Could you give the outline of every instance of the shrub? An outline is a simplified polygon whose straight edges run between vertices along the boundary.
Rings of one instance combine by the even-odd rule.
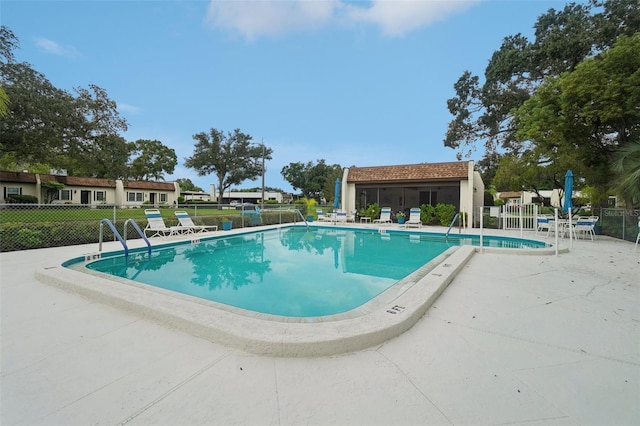
[[[11,194],[6,197],[5,200],[6,203],[19,204],[37,204],[38,200],[36,196],[27,195]]]
[[[450,204],[446,204],[438,203],[435,208],[435,212],[436,216],[439,221],[440,225],[445,226],[449,226],[454,217],[456,212],[455,210],[455,206]]]
[[[428,225],[433,225],[440,224],[436,217],[435,207],[429,204],[424,204],[420,207],[421,209],[421,223]]]
[[[358,212],[359,217],[367,217],[371,219],[373,222],[373,220],[378,218],[380,214],[381,210],[378,203],[371,203],[365,208],[360,209]]]
[[[37,248],[41,246],[42,242],[42,232],[25,228],[21,228],[17,233],[15,240],[16,245],[20,248],[25,249]]]

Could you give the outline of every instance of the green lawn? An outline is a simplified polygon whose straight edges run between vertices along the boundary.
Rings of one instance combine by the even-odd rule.
[[[60,205],[51,205],[53,206],[31,208],[23,206],[15,208],[11,207],[0,209],[0,224],[15,223],[67,222],[72,221],[94,221],[98,222],[103,219],[114,220],[114,211],[113,207],[94,208]],[[222,210],[211,207],[181,207],[177,209],[171,208],[159,208],[163,218],[175,218],[174,212],[177,210],[186,211],[193,217],[216,216],[232,216],[239,215],[241,211],[228,209]],[[142,223],[146,220],[143,208],[117,208],[116,213],[116,221],[124,221],[130,218]]]

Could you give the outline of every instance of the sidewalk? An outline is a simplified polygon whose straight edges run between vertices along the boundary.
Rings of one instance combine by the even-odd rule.
[[[1,253],[2,341],[1,425],[85,425],[89,424],[172,425],[252,424],[295,425],[299,424],[412,425],[486,425],[491,424],[640,425],[640,251],[633,253],[633,244],[600,236],[596,241],[575,240],[571,250],[558,256],[530,256],[488,253],[476,254],[415,327],[396,338],[368,350],[337,356],[314,358],[272,358],[248,354],[188,335],[40,283],[34,277],[34,268],[54,265],[96,249],[84,246]]]

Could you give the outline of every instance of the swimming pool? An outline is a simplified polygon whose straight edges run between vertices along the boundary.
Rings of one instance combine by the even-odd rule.
[[[447,238],[442,234],[416,233],[338,228],[334,227],[321,228],[288,227],[200,241],[196,244],[179,244],[154,249],[150,257],[144,252],[133,253],[128,258],[122,255],[109,257],[86,264],[87,269],[250,311],[287,317],[321,317],[344,313],[362,306],[450,248],[464,244],[479,245],[479,236],[452,235]],[[499,237],[484,237],[484,245],[488,247],[515,248],[539,248],[547,245],[537,241]]]
[[[350,311],[334,315],[314,317],[296,317],[264,314],[137,282],[128,279],[89,270],[85,267],[91,259],[123,256],[122,250],[102,253],[89,252],[58,265],[54,264],[36,269],[36,277],[43,283],[122,310],[138,317],[144,318],[216,343],[259,355],[295,357],[328,356],[366,349],[400,335],[417,323],[478,250],[479,236],[454,234],[446,242],[452,245],[445,252],[398,281],[389,288],[364,304]],[[551,255],[558,252],[555,248],[536,241],[490,236],[485,238],[483,252],[488,253],[505,253],[529,255]],[[409,239],[409,245],[420,245],[434,239],[444,240],[444,235],[418,231],[391,230],[381,233],[369,227],[369,232],[386,244],[400,238]],[[165,248],[176,251],[236,234],[258,235],[240,230],[234,230],[199,240],[154,241],[153,254]],[[309,228],[319,227],[313,239],[341,231],[338,227],[313,226]],[[142,241],[131,241],[131,254],[136,256],[146,252]],[[260,229],[265,230],[307,229],[300,225],[276,225]],[[291,275],[296,275],[304,279],[306,275],[291,271]],[[514,247],[519,244],[520,249],[502,248],[497,246]],[[456,240],[465,244],[461,246],[455,246]],[[164,256],[174,256],[169,251]],[[342,262],[342,254],[337,261]]]

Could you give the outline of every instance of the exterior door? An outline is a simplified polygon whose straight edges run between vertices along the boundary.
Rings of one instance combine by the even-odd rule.
[[[90,199],[91,191],[85,190],[81,190],[80,199],[81,204],[90,204]]]

